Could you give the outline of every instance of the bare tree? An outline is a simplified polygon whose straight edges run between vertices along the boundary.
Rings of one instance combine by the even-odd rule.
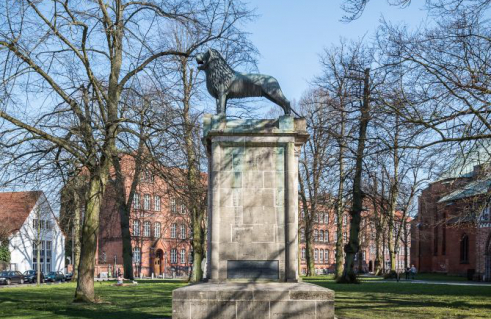
[[[120,100],[123,93],[143,71],[155,65],[158,59],[168,56],[189,56],[196,48],[209,41],[219,38],[248,12],[240,1],[209,0],[205,1],[172,1],[163,3],[114,0],[109,3],[97,2],[71,3],[52,0],[41,4],[28,0],[24,1],[6,1],[1,5],[0,52],[2,59],[2,96],[4,108],[0,112],[0,117],[9,124],[10,142],[5,145],[12,148],[27,141],[43,141],[47,148],[62,150],[63,156],[71,158],[87,170],[89,177],[82,234],[81,254],[75,301],[91,302],[95,300],[93,282],[100,207],[113,158],[117,152],[117,139],[122,123],[131,123],[132,119],[121,112]],[[181,52],[162,40],[170,21],[188,25],[198,36],[199,40],[185,52]],[[29,118],[25,117],[20,108],[16,107],[20,103],[29,104]],[[44,103],[28,103],[43,99]]]

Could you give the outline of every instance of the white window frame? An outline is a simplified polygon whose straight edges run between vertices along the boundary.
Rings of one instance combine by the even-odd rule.
[[[161,209],[161,200],[160,196],[156,195],[154,197],[154,210],[156,211],[160,211]]]
[[[145,221],[143,224],[143,236],[146,237],[150,237],[151,233],[151,222],[149,221]]]
[[[141,232],[140,227],[140,221],[138,220],[134,220],[133,223],[133,236],[140,236]]]
[[[161,224],[160,222],[156,222],[154,225],[154,237],[159,238],[161,237]]]
[[[180,263],[182,264],[186,264],[186,251],[185,249],[181,249],[180,254]]]
[[[177,226],[174,222],[171,226],[171,236],[169,237],[173,238],[177,238]]]
[[[144,194],[144,198],[143,207],[144,210],[150,210],[151,202],[151,198],[149,194]]]
[[[173,248],[174,249],[171,249],[170,258],[171,260],[170,259],[171,264],[176,264],[177,262],[177,249]]]
[[[133,250],[133,263],[138,264],[141,262],[141,251],[140,247],[135,247]]]
[[[133,202],[133,208],[136,209],[140,209],[140,195],[139,193],[135,193],[134,195]]]
[[[183,224],[181,224],[180,227],[180,239],[186,239],[186,226]]]

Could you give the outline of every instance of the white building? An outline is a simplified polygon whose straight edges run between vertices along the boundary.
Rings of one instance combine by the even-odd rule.
[[[60,228],[57,220],[43,192],[39,191],[33,191],[29,192],[12,192],[0,193],[0,236],[2,233],[8,237],[10,256],[10,269],[22,272],[32,269],[36,269],[38,261],[40,264],[41,271],[45,273],[52,271],[59,271],[64,272],[65,264],[65,237]],[[39,261],[36,247],[40,250],[40,256]]]

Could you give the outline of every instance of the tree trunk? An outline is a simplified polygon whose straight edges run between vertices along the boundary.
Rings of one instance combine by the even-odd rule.
[[[344,269],[343,265],[344,263],[343,248],[342,235],[343,231],[342,226],[342,219],[344,208],[343,198],[344,192],[344,181],[345,177],[344,166],[344,154],[346,146],[344,138],[345,132],[345,123],[344,110],[341,110],[341,119],[339,160],[339,180],[338,193],[336,207],[336,218],[337,222],[336,233],[337,233],[336,240],[336,259],[335,278],[341,278],[343,274]]]
[[[37,276],[36,281],[37,285],[39,286],[41,282],[41,265],[40,261],[41,255],[41,247],[42,249],[41,241],[38,239],[36,244],[37,248],[37,252],[36,259],[37,257],[36,278]],[[38,224],[40,224],[39,218],[38,220]],[[39,233],[39,225],[38,227],[38,235]]]
[[[351,217],[350,224],[350,235],[348,244],[345,245],[345,250],[346,256],[343,277],[337,281],[341,282],[352,283],[357,282],[356,275],[354,272],[354,261],[356,253],[359,251],[359,237],[361,217],[361,213],[363,209],[362,178],[363,159],[365,146],[367,128],[369,120],[369,106],[370,94],[369,83],[370,69],[366,68],[364,72],[364,82],[363,103],[361,109],[361,115],[359,132],[358,145],[356,154],[355,175],[353,185],[353,201],[352,208],[350,213]]]
[[[74,282],[78,280],[78,270],[80,258],[81,244],[80,238],[81,234],[80,233],[81,223],[80,198],[78,193],[79,189],[75,188],[73,192],[74,215],[72,232],[73,250],[73,274],[72,279]]]
[[[82,230],[82,236],[81,251],[76,292],[75,293],[74,302],[95,302],[94,283],[95,259],[95,254],[97,247],[97,243],[99,227],[99,215],[102,198],[107,178],[107,168],[103,166],[103,171],[98,174],[91,174],[89,184],[89,190],[87,196],[87,201]]]
[[[130,228],[130,222],[129,224],[131,210],[130,204],[119,208],[120,218],[121,233],[122,237],[123,251],[122,250],[123,258],[123,266],[124,278],[131,280],[135,279],[134,278],[133,265],[133,257],[131,237]]]

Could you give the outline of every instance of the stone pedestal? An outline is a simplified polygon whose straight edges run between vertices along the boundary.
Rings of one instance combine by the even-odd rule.
[[[203,283],[178,289],[173,292],[173,319],[260,319],[287,318],[310,319],[329,319],[334,318],[334,292],[316,285],[304,283],[227,283],[223,284]]]
[[[286,116],[273,120],[228,120],[222,116],[205,115],[203,128],[204,132],[203,142],[206,147],[209,161],[208,194],[207,283],[178,289],[173,292],[173,318],[252,318],[251,309],[262,309],[268,312],[258,318],[333,318],[333,292],[324,288],[298,282],[298,157],[301,147],[308,138],[305,120]]]

